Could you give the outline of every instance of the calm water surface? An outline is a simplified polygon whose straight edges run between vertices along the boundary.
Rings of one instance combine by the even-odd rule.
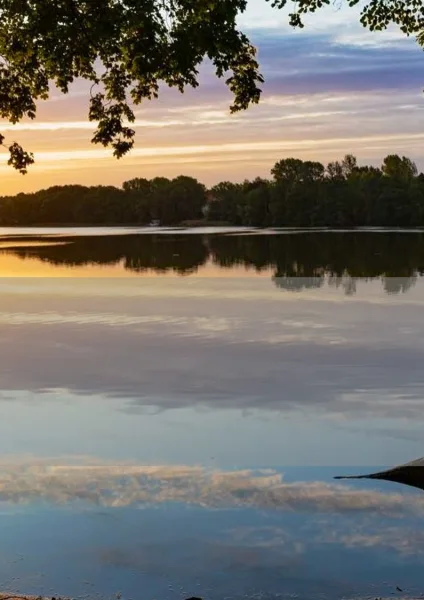
[[[84,230],[0,230],[0,590],[78,597],[171,600],[197,595],[207,599],[295,597],[299,598],[416,597],[424,593],[424,494],[395,484],[372,482],[338,484],[332,479],[335,474],[367,471],[424,456],[424,233],[408,231],[306,232],[296,231],[202,230],[96,229]]]

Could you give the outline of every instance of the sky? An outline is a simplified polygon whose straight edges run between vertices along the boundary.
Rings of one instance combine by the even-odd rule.
[[[136,145],[131,154],[118,161],[111,156],[110,150],[90,144],[93,127],[87,120],[87,85],[79,80],[66,97],[54,91],[50,99],[39,104],[37,121],[10,126],[7,122],[0,126],[8,140],[16,140],[35,153],[37,163],[25,177],[6,166],[7,153],[0,152],[1,194],[11,194],[67,183],[120,185],[132,177],[193,175],[209,186],[223,179],[237,181],[257,175],[267,177],[276,160],[291,156],[325,162],[342,157],[346,153],[354,153],[361,163],[380,164],[385,155],[395,152],[409,156],[424,169],[423,134],[419,126],[424,107],[423,99],[424,67],[422,52],[414,39],[407,39],[396,29],[371,34],[358,23],[359,8],[351,9],[333,4],[321,12],[307,18],[305,30],[292,30],[287,23],[287,13],[273,9],[263,0],[249,0],[247,12],[240,16],[240,25],[257,47],[261,70],[265,77],[261,102],[242,114],[230,115],[231,97],[223,81],[217,80],[207,66],[201,69],[200,87],[184,94],[164,89],[158,99],[136,108]]]

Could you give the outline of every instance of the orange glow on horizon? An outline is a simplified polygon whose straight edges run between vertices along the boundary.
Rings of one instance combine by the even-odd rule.
[[[324,163],[341,158],[346,153],[356,154],[358,161],[378,166],[386,154],[397,153],[409,156],[419,164],[422,153],[423,133],[417,132],[416,124],[422,113],[421,90],[407,89],[390,94],[378,89],[361,92],[347,91],[293,94],[264,93],[260,104],[235,115],[228,114],[229,98],[219,96],[215,102],[193,92],[173,101],[153,102],[137,111],[136,130],[136,144],[132,152],[118,161],[112,155],[111,150],[89,143],[96,124],[86,121],[85,96],[77,93],[40,103],[40,115],[34,122],[24,121],[14,126],[0,120],[0,128],[8,141],[16,140],[35,155],[36,163],[24,177],[7,166],[7,150],[0,149],[1,196],[34,191],[56,185],[76,184],[121,186],[123,182],[134,177],[152,178],[158,176],[174,177],[183,174],[195,177],[208,186],[224,180],[237,181],[257,176],[270,177],[270,170],[276,161],[290,156],[306,160],[318,160]]]

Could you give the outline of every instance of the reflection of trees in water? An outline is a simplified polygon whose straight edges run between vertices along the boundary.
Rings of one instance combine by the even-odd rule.
[[[298,291],[323,287],[327,285],[342,288],[346,294],[355,294],[358,279],[380,279],[386,292],[392,294],[406,292],[414,285],[418,276],[424,274],[424,234],[357,232],[346,233],[329,232],[317,233],[270,235],[134,235],[110,237],[85,237],[69,239],[66,245],[6,249],[24,258],[30,257],[58,265],[78,266],[83,265],[115,265],[121,263],[128,271],[143,272],[151,270],[157,273],[174,272],[180,274],[192,274],[209,260],[223,269],[242,267],[260,272],[266,269],[272,271],[274,284],[283,289]]]
[[[413,286],[418,276],[424,273],[424,234],[359,232],[355,233],[322,232],[273,236],[231,236],[216,238],[211,246],[214,260],[222,266],[245,265],[261,270],[266,266],[274,271],[273,281],[279,288],[295,291],[320,288],[326,285],[342,288],[349,296],[355,293],[358,279],[381,279],[386,293],[394,293],[405,292]]]
[[[315,289],[320,288],[324,286],[326,280],[325,276],[309,277],[302,277],[279,275],[275,275],[277,276],[273,276],[273,280],[276,286],[282,289],[297,292],[302,291],[308,289]]]
[[[138,236],[130,235],[128,236],[115,236],[70,238],[67,244],[54,246],[23,248],[17,248],[12,251],[23,258],[35,258],[59,266],[67,266],[71,267],[88,265],[111,266],[122,263],[125,269],[135,272],[141,272],[153,271],[157,273],[163,273],[171,271],[181,274],[188,274],[194,272],[208,260],[208,250],[201,237],[197,236],[142,235]]]
[[[342,277],[325,274],[314,277],[278,277],[274,276],[273,280],[276,286],[286,290],[297,292],[304,290],[321,288],[327,285],[331,287],[343,289],[346,295],[354,295],[357,290],[357,283],[362,279],[357,277],[353,277],[346,273]],[[405,293],[411,289],[417,281],[418,276],[416,273],[410,277],[392,277],[383,275],[377,278],[381,280],[384,289],[387,294],[394,294]],[[366,280],[374,279],[377,277],[367,277]]]
[[[383,283],[385,291],[389,294],[405,293],[411,289],[415,284],[418,277],[417,272],[413,276],[409,277],[389,277],[387,276],[383,278]]]
[[[342,276],[336,276],[325,272],[314,277],[290,277],[282,276],[278,277],[274,276],[273,280],[276,286],[286,290],[297,292],[304,290],[321,288],[328,284],[329,287],[342,288],[346,295],[354,295],[357,290],[357,283],[359,278],[353,277],[346,273]]]
[[[152,270],[158,273],[163,273],[171,271],[181,274],[188,274],[196,272],[201,265],[205,264],[208,258],[208,251],[206,246],[200,236],[192,236],[192,238],[180,236],[172,237],[166,235],[164,236],[141,236],[137,238],[132,245],[131,250],[126,252],[124,259],[124,267],[131,271],[144,272],[148,270]]]

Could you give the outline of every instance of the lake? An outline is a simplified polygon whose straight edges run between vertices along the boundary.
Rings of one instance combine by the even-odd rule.
[[[334,475],[369,472],[424,456],[424,233],[419,231],[329,231],[222,229],[83,228],[75,229],[2,229],[0,238],[0,591],[71,597],[134,600],[180,600],[194,595],[206,599],[277,598],[322,599],[417,597],[424,593],[424,493],[392,483],[372,481],[334,481]]]

